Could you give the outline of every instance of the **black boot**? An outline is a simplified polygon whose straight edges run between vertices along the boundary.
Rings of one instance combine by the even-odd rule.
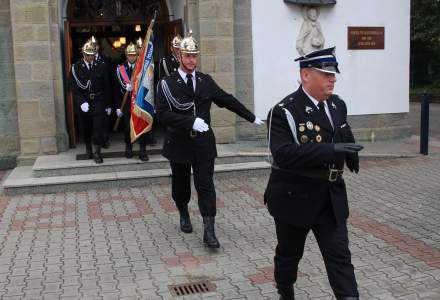
[[[145,146],[141,146],[140,149],[139,155],[139,159],[142,161],[148,161],[149,159],[149,157],[146,151]]]
[[[131,158],[133,157],[132,146],[131,144],[126,144],[125,151],[124,155],[125,155],[126,158]]]
[[[204,232],[203,241],[207,247],[212,248],[219,248],[220,246],[219,242],[215,235],[215,217],[203,217],[204,228]]]
[[[281,285],[277,284],[277,286],[278,294],[280,295],[280,299],[278,300],[295,300],[294,294],[293,285]]]
[[[99,164],[103,163],[103,159],[101,153],[101,146],[96,145],[95,148],[94,157],[93,155],[94,161],[98,164]]]
[[[91,143],[86,143],[86,151],[87,159],[93,159],[93,152]]]
[[[179,208],[180,222],[180,227],[181,231],[185,233],[189,233],[193,232],[193,228],[191,222],[190,217],[187,206],[183,207],[185,208]]]

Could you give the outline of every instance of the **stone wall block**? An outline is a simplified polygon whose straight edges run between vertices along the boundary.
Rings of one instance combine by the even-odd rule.
[[[50,101],[40,101],[39,104],[39,115],[40,115],[42,119],[49,119],[54,118],[55,114],[55,108],[54,104]]]
[[[0,99],[6,99],[9,101],[14,100],[15,102],[16,96],[16,87],[14,82],[12,81],[8,82],[7,81],[3,82],[1,87],[0,90]]]
[[[37,101],[19,101],[17,104],[17,109],[21,119],[33,120],[39,116],[39,102]]]
[[[20,101],[28,101],[34,99],[52,99],[53,97],[50,82],[46,81],[37,81],[33,82],[20,82],[16,83],[17,87],[17,98]]]
[[[13,80],[15,76],[14,73],[14,68],[13,64],[9,63],[5,63],[1,65],[0,72],[0,81],[9,80]]]
[[[42,153],[49,154],[55,154],[57,151],[57,142],[56,137],[42,137],[41,140],[41,149]]]
[[[215,37],[217,34],[217,28],[216,23],[209,19],[202,19],[204,20],[200,20],[200,35],[204,37]]]
[[[29,39],[33,39],[33,32],[34,26],[26,24],[16,24],[13,29],[13,33],[15,42],[25,42],[31,40]]]
[[[31,80],[32,76],[31,69],[31,64],[27,63],[16,63],[15,66],[15,76],[16,80],[21,81],[27,81]]]
[[[43,25],[35,25],[34,28],[34,33],[32,39],[34,41],[49,41],[50,37],[49,32],[47,25],[47,24]]]
[[[47,5],[42,4],[38,5],[38,3],[26,4],[22,4],[15,0],[12,9],[12,16],[13,22],[18,23],[41,24],[47,24],[49,19],[49,14],[48,10]]]
[[[234,60],[229,56],[216,56],[216,70],[219,72],[234,72]]]
[[[202,38],[200,42],[201,55],[215,55],[217,52],[218,42],[217,44],[217,39],[211,38]]]
[[[235,142],[236,138],[235,131],[235,127],[229,126],[231,127],[213,127],[213,130],[216,137],[216,142],[220,144],[227,143],[231,143]]]
[[[200,58],[201,65],[203,66],[203,72],[208,73],[212,73],[216,72],[216,63],[215,56],[206,55],[202,55]]]
[[[16,45],[15,49],[15,53],[14,53],[16,62],[17,61],[49,61],[49,49],[48,45],[41,45],[29,44],[23,45],[25,44],[19,44],[21,45]]]
[[[234,28],[232,20],[227,21],[217,22],[217,30],[218,36],[223,36],[232,37],[234,33]]]
[[[214,126],[223,127],[228,127],[235,126],[236,118],[237,120],[236,114],[226,109],[220,108],[219,108],[215,106],[211,110],[211,122]]]
[[[213,78],[220,87],[226,91],[230,93],[234,93],[235,89],[235,80],[230,74],[226,73],[213,73],[215,74],[211,74]]]
[[[21,151],[22,155],[38,155],[40,152],[40,139],[38,138],[22,138],[21,141]]]
[[[51,73],[52,63],[46,62],[42,62],[44,63],[36,63],[32,64],[32,70],[31,72],[32,76],[32,80],[37,80],[35,81],[42,80],[50,80],[52,76],[51,77],[52,71]]]
[[[215,1],[204,1],[199,3],[199,17],[202,21],[202,19],[207,19],[216,18],[217,16],[217,6]]]
[[[25,138],[32,137],[55,136],[55,128],[53,120],[45,119],[38,119],[38,115],[33,119],[20,119],[19,122],[20,136]]]

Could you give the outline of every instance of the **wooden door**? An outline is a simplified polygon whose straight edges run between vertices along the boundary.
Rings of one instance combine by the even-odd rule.
[[[72,48],[72,42],[70,22],[65,20],[64,25],[64,55],[65,53],[64,62],[65,79],[66,101],[66,108],[67,128],[68,130],[70,147],[72,148],[76,147],[76,130],[75,126],[74,105],[73,95],[69,86],[69,81],[71,74],[72,59],[73,55]]]
[[[169,47],[171,43],[173,38],[178,34],[182,36],[183,36],[183,24],[181,19],[177,20],[164,23],[163,24],[163,31],[164,35],[162,40],[164,44],[164,49],[168,56],[170,53],[171,55]]]

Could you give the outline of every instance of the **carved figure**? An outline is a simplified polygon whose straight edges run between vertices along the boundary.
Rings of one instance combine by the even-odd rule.
[[[305,55],[308,53],[318,50],[323,49],[325,40],[321,27],[320,23],[318,22],[319,12],[319,7],[311,6],[304,6],[302,12],[304,19],[302,26],[296,41],[296,49],[300,55]]]

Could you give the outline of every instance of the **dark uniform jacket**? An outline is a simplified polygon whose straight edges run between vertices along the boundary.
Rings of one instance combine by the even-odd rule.
[[[110,107],[111,97],[109,92],[110,86],[106,67],[104,63],[99,61],[94,61],[91,70],[88,69],[83,59],[81,59],[72,66],[72,72],[70,80],[70,83],[76,105],[77,112],[83,113],[79,106],[85,102],[89,102],[89,115],[98,114],[105,114],[105,109]],[[90,84],[87,83],[90,79]]]
[[[217,156],[216,144],[214,134],[210,125],[209,131],[203,133],[197,132],[196,137],[191,137],[190,133],[196,117],[203,119],[209,126],[211,122],[210,112],[212,101],[218,106],[226,108],[236,113],[243,118],[252,123],[255,119],[254,114],[250,111],[234,97],[221,89],[210,76],[199,72],[195,72],[196,86],[195,95],[188,87],[178,72],[174,72],[171,76],[164,79],[159,82],[158,87],[156,110],[158,121],[166,126],[166,133],[162,155],[171,161],[179,163],[191,163],[212,160]],[[165,91],[164,86],[169,90],[170,94]],[[190,105],[195,103],[195,108]],[[174,99],[169,99],[171,95]]]
[[[114,86],[115,92],[114,90],[115,98],[115,108],[118,109],[121,107],[122,101],[126,91],[125,86],[125,84],[123,78],[119,76],[118,70],[116,70],[116,83]],[[126,114],[130,114],[131,100],[131,92],[129,92],[124,106],[122,112],[123,110],[124,115]],[[131,77],[133,70],[130,70],[129,65],[129,64],[126,60],[126,62],[122,63],[127,73],[129,79],[131,79]],[[133,63],[133,67],[134,69],[134,65]]]
[[[163,79],[165,76],[169,76],[173,73],[176,72],[179,67],[179,61],[173,56],[175,55],[169,55],[164,57],[160,60],[159,67],[159,79]]]
[[[267,124],[270,147],[273,158],[273,167],[265,194],[265,198],[269,211],[273,217],[281,221],[295,226],[306,227],[321,223],[334,221],[338,223],[345,222],[348,217],[348,207],[345,181],[340,176],[335,182],[331,182],[323,176],[319,178],[315,177],[316,174],[325,174],[332,167],[343,170],[345,158],[343,154],[335,154],[332,143],[345,142],[354,142],[354,138],[347,120],[347,110],[344,101],[334,94],[327,101],[334,125],[334,129],[324,120],[313,102],[301,88],[281,101],[269,112]],[[296,128],[296,138],[293,132]]]

